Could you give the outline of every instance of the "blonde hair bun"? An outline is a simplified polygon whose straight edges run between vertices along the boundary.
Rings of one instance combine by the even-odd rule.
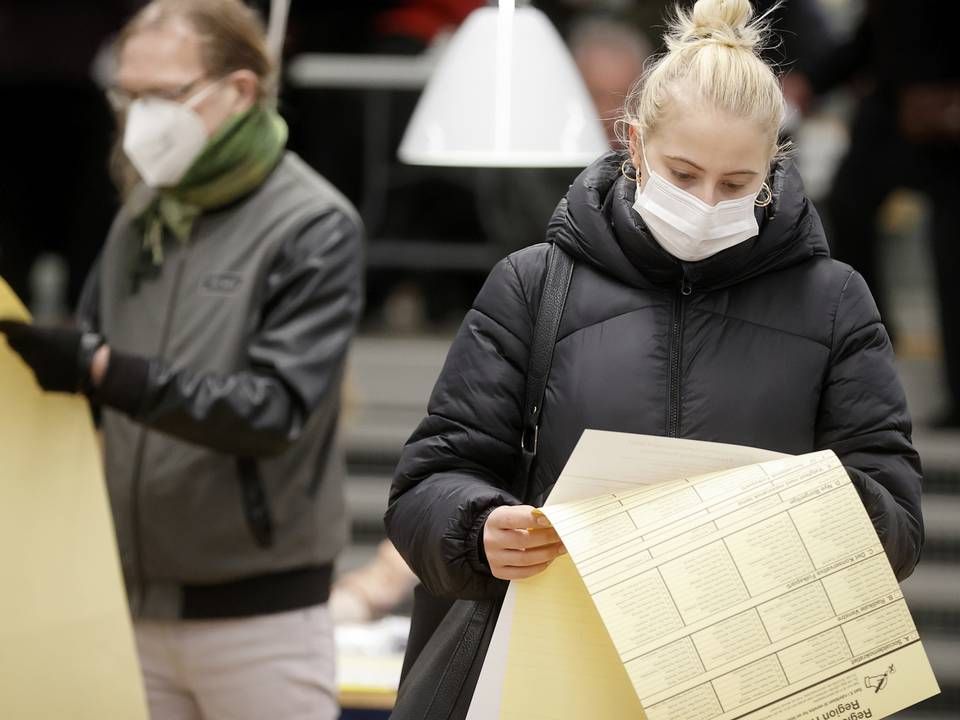
[[[785,103],[780,83],[773,69],[760,54],[769,32],[769,12],[756,18],[750,0],[699,0],[690,8],[676,8],[664,38],[667,50],[651,64],[625,100],[621,128],[629,126],[642,133],[653,134],[682,91],[692,89],[692,96],[707,107],[757,122],[765,134],[771,160],[782,154],[783,148],[779,143],[779,131],[785,112]]]
[[[756,52],[762,44],[766,34],[766,29],[762,21],[752,23],[754,12],[749,0],[698,0],[690,11],[677,8],[670,30],[666,37],[667,45],[670,50],[679,49],[683,46],[698,45],[709,43]]]

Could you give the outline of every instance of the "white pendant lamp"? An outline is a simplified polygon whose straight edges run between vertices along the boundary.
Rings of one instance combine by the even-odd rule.
[[[608,149],[606,136],[580,74],[558,33],[543,13],[531,6],[516,8],[513,0],[501,0],[498,7],[483,7],[470,14],[448,44],[415,109],[397,154],[404,163],[423,165],[490,167],[584,167]]]

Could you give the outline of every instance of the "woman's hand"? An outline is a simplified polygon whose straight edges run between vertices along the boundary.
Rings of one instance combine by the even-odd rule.
[[[528,505],[516,506],[501,506],[492,511],[487,518],[483,530],[483,542],[488,564],[494,577],[507,580],[528,578],[544,570],[558,556],[566,552],[562,543],[546,517]]]

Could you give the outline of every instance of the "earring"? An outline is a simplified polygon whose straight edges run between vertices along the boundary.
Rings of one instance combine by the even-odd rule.
[[[755,201],[755,205],[759,207],[766,207],[771,204],[773,198],[772,191],[767,182],[764,182],[761,187],[761,190],[757,200]],[[763,200],[759,199],[765,189],[766,194]]]
[[[628,174],[626,169],[629,163],[629,159],[625,159],[621,165],[621,172],[624,177],[628,180],[632,182],[636,182],[640,180],[639,171],[634,167],[635,173],[633,177]]]

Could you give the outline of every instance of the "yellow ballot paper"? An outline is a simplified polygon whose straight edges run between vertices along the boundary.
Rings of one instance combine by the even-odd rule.
[[[529,720],[578,717],[569,696],[594,704],[593,718],[643,717],[634,713],[636,697],[605,632],[595,636],[596,623],[587,628],[582,618],[592,603],[578,576],[574,582],[569,558],[561,558],[542,574],[529,580],[510,583],[466,720]],[[741,446],[586,430],[550,494],[547,506],[592,497],[604,492],[619,492],[662,483],[681,476],[693,476],[784,456],[778,453]],[[584,642],[587,637],[594,645],[592,654],[584,652]],[[530,665],[537,665],[541,671],[529,673]],[[607,648],[599,657],[596,645]],[[586,663],[593,672],[581,672]],[[601,706],[591,698],[603,698]],[[549,643],[549,653],[541,648]],[[595,606],[591,616],[597,619]]]
[[[873,527],[845,470],[831,451],[777,459],[705,475],[603,493],[589,499],[549,505],[543,509],[565,543],[590,600],[599,613],[617,657],[605,670],[611,676],[624,669],[648,720],[877,720],[939,692],[906,604]],[[532,644],[523,640],[520,612],[516,613],[506,677],[524,671],[520,661],[555,675],[556,684],[576,683],[557,654],[534,660]],[[519,700],[509,685],[505,686],[501,717]],[[555,707],[527,719],[577,717]],[[526,581],[519,586],[517,607],[523,607]],[[566,581],[561,597],[576,591],[573,581]],[[598,470],[610,462],[610,455],[597,461]],[[615,711],[593,717],[619,717]]]
[[[3,590],[0,594],[0,718],[23,720],[66,718],[73,720],[146,720],[147,715],[94,432],[86,403],[78,397],[41,392],[31,373],[0,335],[0,538],[0,571],[3,575]],[[27,312],[0,278],[0,318],[28,320]]]
[[[597,718],[625,718],[644,720],[643,709],[593,603],[568,556],[561,556],[552,564],[550,569],[522,583],[515,608],[509,671],[504,680],[504,696],[509,698],[500,714],[504,720],[527,720],[540,717]],[[561,708],[564,715],[542,714],[546,708]],[[534,677],[542,689],[539,693],[530,681]],[[544,662],[544,658],[551,658],[554,662]]]

